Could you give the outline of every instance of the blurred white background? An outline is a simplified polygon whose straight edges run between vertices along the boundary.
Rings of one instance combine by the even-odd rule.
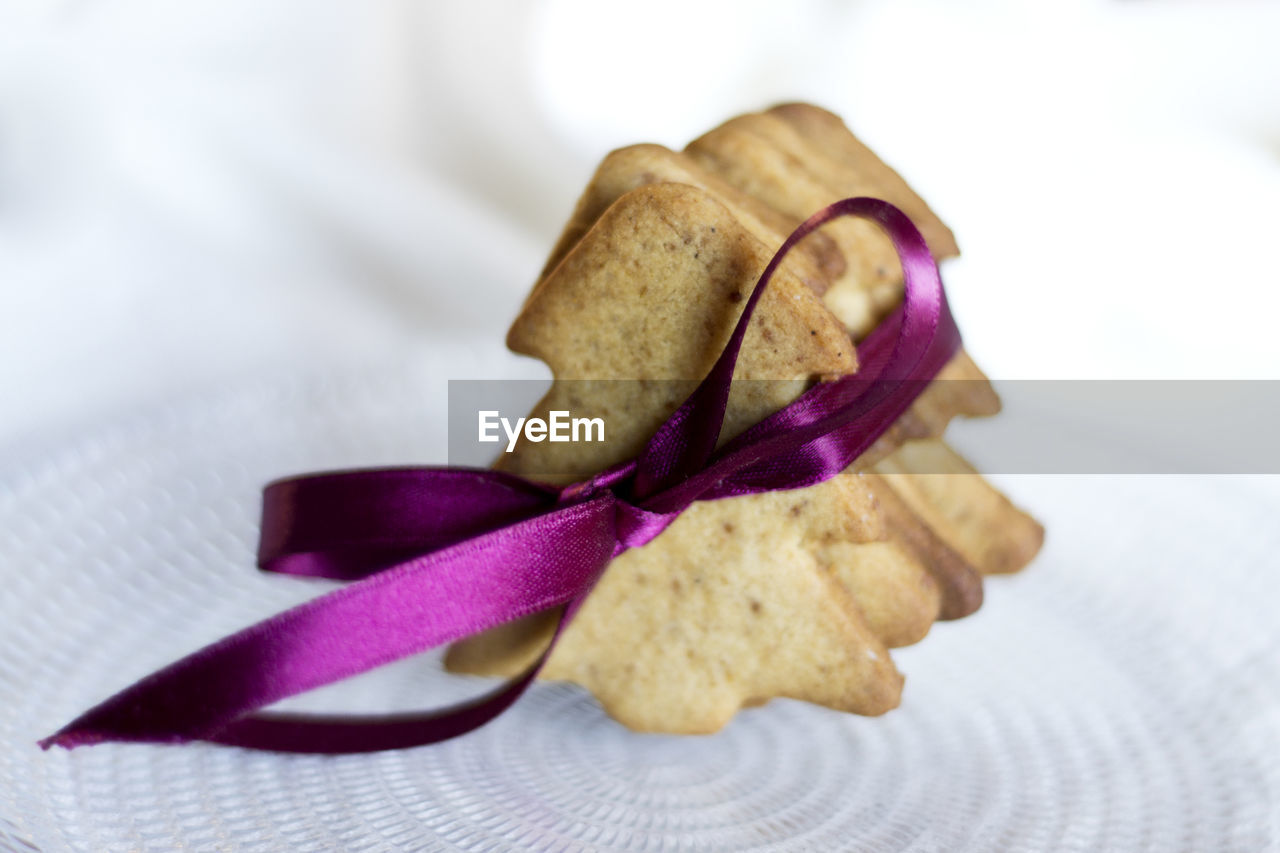
[[[177,394],[275,373],[413,357],[432,339],[464,337],[475,344],[476,360],[457,368],[459,378],[539,374],[501,351],[501,336],[595,163],[612,147],[645,140],[676,146],[737,113],[796,98],[828,106],[906,177],[955,230],[965,255],[943,269],[970,350],[993,377],[1280,377],[1279,281],[1272,255],[1280,213],[1280,3],[1139,0],[905,0],[738,2],[546,0],[526,3],[300,2],[6,2],[0,5],[0,453]]]

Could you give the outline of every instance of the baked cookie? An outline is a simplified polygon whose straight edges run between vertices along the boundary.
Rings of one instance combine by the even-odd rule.
[[[960,352],[890,430],[842,475],[810,488],[697,503],[654,540],[615,559],[561,638],[541,676],[587,686],[611,715],[636,730],[690,733],[715,731],[741,708],[783,695],[865,715],[897,706],[902,684],[887,649],[920,641],[936,619],[964,616],[981,604],[981,574],[1015,569],[1033,556],[1043,532],[938,440],[952,416],[994,414],[1000,404],[984,375]],[[803,105],[789,105],[727,123],[679,153],[648,144],[609,154],[588,186],[507,339],[511,349],[543,359],[556,379],[532,415],[558,410],[606,419],[606,442],[562,444],[520,442],[498,467],[529,477],[563,483],[581,479],[636,454],[709,369],[725,343],[754,283],[781,241],[803,216],[846,195],[880,195],[912,214],[938,256],[956,251],[950,233],[896,175],[853,139],[834,115]],[[750,321],[720,439],[727,440],[793,400],[810,385],[856,371],[855,342],[891,304],[902,285],[893,249],[875,227],[836,229],[834,222],[785,260]],[[555,614],[538,614],[453,645],[445,660],[451,671],[513,675],[534,660],[549,639]],[[841,289],[863,294],[862,311],[849,311]],[[777,197],[789,185],[796,197]]]

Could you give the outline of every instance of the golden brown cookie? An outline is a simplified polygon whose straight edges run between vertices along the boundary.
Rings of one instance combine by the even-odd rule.
[[[781,694],[872,714],[896,704],[900,682],[879,636],[894,644],[920,638],[940,606],[929,575],[909,554],[878,542],[886,536],[877,502],[862,476],[850,474],[803,491],[739,498],[696,505],[655,541],[615,560],[553,654],[544,676],[575,680],[592,690],[613,714],[634,728],[692,732],[720,726],[743,704]],[[571,249],[530,300],[509,337],[514,348],[546,359],[558,379],[537,412],[558,408],[607,419],[611,442],[588,446],[523,443],[500,461],[506,470],[565,481],[576,479],[635,454],[690,389],[670,383],[574,380],[562,377],[637,375],[654,380],[707,372],[739,315],[744,292],[767,264],[770,253],[728,210],[704,191],[688,185],[661,184],[642,187],[621,197]],[[739,384],[733,391],[723,435],[727,438],[789,401],[818,377],[851,373],[856,364],[850,339],[812,291],[784,271],[754,314],[735,373],[739,379],[776,381]],[[447,659],[451,669],[492,674],[512,674],[534,658],[549,634],[549,618],[534,618],[456,645]],[[875,560],[895,578],[910,577],[916,595],[882,595],[894,608],[885,609],[869,595],[871,618],[841,582],[846,572],[856,586],[858,562],[849,547],[873,541]],[[657,615],[697,611],[697,624],[672,635],[653,630]],[[793,658],[807,645],[816,669],[791,662],[787,674],[763,663]],[[794,648],[760,629],[790,618]],[[690,704],[685,695],[694,683],[712,684],[707,700]],[[590,327],[595,346],[573,341],[573,330]],[[733,601],[757,602],[750,623]],[[863,572],[860,585],[873,589],[876,579]],[[678,310],[651,310],[653,306],[684,306]]]
[[[909,441],[874,466],[893,491],[944,541],[984,575],[1015,572],[1029,563],[1044,542],[1044,528],[992,486],[966,461],[941,440]]]
[[[638,730],[693,733],[717,730],[739,709],[784,695],[866,715],[896,706],[902,682],[886,649],[919,641],[936,619],[965,616],[981,603],[981,572],[1013,569],[1035,552],[1038,528],[937,440],[952,416],[993,414],[1000,404],[985,377],[961,352],[889,431],[844,474],[811,488],[695,504],[655,540],[613,561],[552,654],[542,677],[575,681],[591,690],[614,717]],[[533,414],[559,409],[607,420],[606,443],[520,443],[498,465],[516,473],[559,482],[574,481],[634,455],[708,370],[727,339],[751,288],[784,235],[804,216],[840,197],[861,194],[885,197],[913,215],[937,256],[955,252],[950,233],[893,172],[856,141],[834,115],[803,105],[787,105],[729,122],[678,153],[647,144],[613,152],[597,170],[507,339],[512,349],[547,361],[556,380]],[[792,400],[812,384],[856,370],[852,335],[864,333],[901,288],[896,258],[878,231],[832,225],[784,262],[752,319],[735,372],[735,382],[721,436],[724,441]],[[453,645],[445,661],[452,671],[511,676],[536,658],[550,637],[555,614],[539,614]],[[862,315],[841,302],[841,289],[862,294]],[[920,472],[940,464],[955,481],[939,482]]]
[[[565,633],[544,671],[544,677],[573,681],[587,687],[616,719],[637,730],[688,733],[711,732],[723,726],[743,705],[782,695],[862,714],[878,714],[897,706],[902,682],[883,643],[819,555],[821,550],[864,534],[859,518],[869,497],[851,473],[809,489],[695,504],[655,541],[616,558]],[[526,621],[524,643],[485,655],[463,643],[453,648],[447,662],[452,669],[507,675],[517,672],[538,654],[549,630],[546,619]]]
[[[653,144],[639,144],[616,150],[605,157],[576,206],[544,268],[540,282],[548,276],[586,232],[615,201],[630,191],[649,184],[673,183],[690,185],[705,190],[728,208],[739,223],[766,246],[778,246],[800,221],[787,216],[742,192],[704,169],[688,155]],[[802,243],[788,258],[788,267],[811,289],[820,294],[828,288],[832,280],[843,273],[844,261],[831,236],[817,232]]]
[[[537,417],[558,409],[583,417],[603,417],[607,425],[604,443],[522,443],[498,461],[503,469],[556,482],[571,481],[633,456],[711,368],[731,333],[751,288],[773,254],[722,203],[705,191],[689,185],[669,183],[643,186],[621,197],[573,247],[532,296],[508,334],[508,345],[515,351],[540,358],[550,366],[557,381],[535,409]],[[784,267],[767,288],[752,318],[734,378],[772,381],[740,383],[732,391],[722,436],[725,440],[790,402],[818,378],[851,374],[856,368],[855,348],[838,321],[824,308],[819,298]]]
[[[687,153],[706,169],[749,196],[799,221],[826,205],[845,197],[868,195],[888,200],[908,213],[924,235],[936,258],[941,259],[958,253],[952,234],[899,176],[860,143],[834,115],[807,105],[789,103],[766,112],[734,118],[688,144]],[[842,320],[856,339],[866,334],[901,298],[901,270],[890,240],[872,223],[861,220],[840,220],[823,229],[832,236],[844,258],[844,270],[825,293],[826,304]]]

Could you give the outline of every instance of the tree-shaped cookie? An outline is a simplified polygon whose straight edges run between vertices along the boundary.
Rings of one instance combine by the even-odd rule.
[[[961,488],[913,481],[922,465],[960,465],[937,439],[954,414],[993,414],[999,403],[981,373],[961,352],[897,423],[846,474],[807,489],[695,504],[657,539],[614,560],[554,651],[542,677],[576,681],[592,691],[612,715],[635,729],[701,733],[719,728],[741,707],[784,695],[866,715],[896,706],[902,682],[886,649],[920,640],[935,619],[965,616],[981,602],[980,571],[1028,559],[1039,543],[1037,526],[966,468]],[[803,215],[770,200],[771,187],[792,178],[825,204],[847,194],[880,194],[918,216],[936,255],[955,251],[948,232],[895,174],[855,143],[851,149],[839,120],[813,108],[791,105],[729,123],[680,154],[651,144],[623,149],[606,158],[581,200],[507,340],[512,349],[546,360],[556,380],[534,415],[560,410],[606,419],[608,441],[601,444],[523,443],[499,464],[513,472],[562,482],[576,480],[636,454],[714,362],[741,310],[742,301],[778,244]],[[872,320],[875,288],[899,286],[878,244],[859,228],[810,238],[774,278],[750,324],[721,438],[727,439],[789,402],[812,383],[856,370],[853,338]],[[446,662],[455,671],[510,675],[531,661],[548,641],[552,619],[546,615],[523,620],[453,646]],[[981,536],[1002,540],[1001,520],[1012,518],[1015,542],[979,548]],[[956,510],[965,495],[992,496],[977,514]],[[840,288],[865,295],[863,315],[847,310]],[[853,150],[857,163],[839,164]]]

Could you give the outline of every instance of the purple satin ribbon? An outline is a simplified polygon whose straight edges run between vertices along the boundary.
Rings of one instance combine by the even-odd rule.
[[[535,678],[556,640],[526,672],[486,696],[436,712],[372,717],[324,716],[253,712],[280,700],[549,608],[563,606],[556,639],[613,557],[652,540],[695,501],[806,487],[829,479],[845,469],[899,417],[960,346],[935,263],[922,236],[902,212],[882,200],[856,197],[838,202],[815,214],[790,235],[762,273],[722,354],[704,381],[651,439],[640,456],[566,488],[554,488],[490,470],[447,468],[392,469],[310,475],[271,483],[265,490],[259,566],[268,571],[349,581],[348,585],[231,635],[156,672],[93,708],[40,744],[70,747],[107,741],[172,743],[201,740],[265,750],[336,754],[411,747],[446,740],[482,725],[508,708]],[[736,359],[760,296],[786,254],[809,233],[841,215],[872,219],[891,237],[901,261],[905,285],[904,303],[858,346],[859,371],[851,376],[819,385],[716,450]]]

